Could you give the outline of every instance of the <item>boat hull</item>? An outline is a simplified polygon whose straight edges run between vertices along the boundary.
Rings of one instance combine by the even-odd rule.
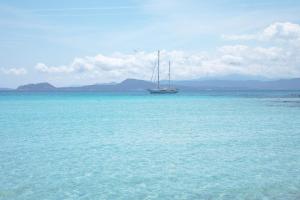
[[[178,93],[178,89],[148,89],[149,93],[152,94],[174,94]]]

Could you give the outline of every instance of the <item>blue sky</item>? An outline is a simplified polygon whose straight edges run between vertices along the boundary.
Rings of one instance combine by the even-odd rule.
[[[116,81],[120,81],[128,77],[148,79],[155,57],[155,52],[158,48],[163,50],[163,59],[170,59],[174,61],[174,78],[179,79],[186,79],[207,76],[215,76],[233,73],[267,76],[271,78],[284,77],[298,77],[300,73],[299,66],[300,62],[296,56],[299,52],[300,47],[296,45],[299,41],[300,7],[300,2],[289,0],[284,1],[266,0],[262,1],[222,0],[201,1],[193,0],[182,1],[176,0],[148,0],[142,1],[132,0],[98,1],[62,0],[43,1],[31,0],[24,1],[18,0],[0,0],[0,87],[15,87],[24,83],[47,81],[59,86],[66,85],[77,85]]]

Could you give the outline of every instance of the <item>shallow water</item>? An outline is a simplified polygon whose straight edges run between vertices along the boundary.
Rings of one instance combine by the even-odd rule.
[[[32,200],[49,199],[209,199],[300,199],[300,99],[297,91],[283,92],[250,91],[220,92],[206,92],[172,95],[149,95],[145,93],[118,94],[106,93],[24,93],[4,92],[0,93],[0,199],[28,199]]]

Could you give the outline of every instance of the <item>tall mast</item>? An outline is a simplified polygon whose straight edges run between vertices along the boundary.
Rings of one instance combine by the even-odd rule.
[[[169,59],[169,74],[168,72],[169,80],[169,89],[170,87],[170,64],[171,66],[170,61]]]
[[[159,70],[160,64],[160,52],[158,49],[158,82],[157,87],[160,88],[160,78],[159,73],[160,75],[160,68]]]

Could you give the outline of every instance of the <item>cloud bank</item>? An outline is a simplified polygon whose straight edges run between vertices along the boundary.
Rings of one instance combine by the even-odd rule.
[[[223,36],[223,38],[233,40],[256,40],[260,42],[258,46],[239,44],[229,45],[218,47],[214,53],[201,52],[171,51],[161,50],[161,68],[162,78],[166,78],[168,67],[168,61],[171,60],[172,64],[172,75],[174,79],[191,79],[209,76],[216,76],[232,74],[257,75],[272,78],[300,77],[300,60],[299,56],[300,50],[300,25],[287,22],[283,23],[278,23],[271,24],[256,34]],[[86,79],[99,80],[99,82],[116,81],[120,81],[129,78],[136,78],[149,80],[156,62],[156,51],[151,52],[119,53],[108,55],[99,54],[95,56],[76,58],[68,65],[54,66],[49,66],[43,63],[38,63],[34,68],[39,72],[53,75],[74,76],[78,79]]]
[[[251,34],[231,35],[223,35],[223,38],[229,40],[249,40],[270,41],[287,41],[300,42],[300,25],[298,24],[287,22],[278,22],[270,25],[260,32],[255,34]]]
[[[27,70],[24,68],[0,68],[0,72],[4,73],[2,74],[11,75],[17,75],[15,76],[23,75],[27,74]]]

